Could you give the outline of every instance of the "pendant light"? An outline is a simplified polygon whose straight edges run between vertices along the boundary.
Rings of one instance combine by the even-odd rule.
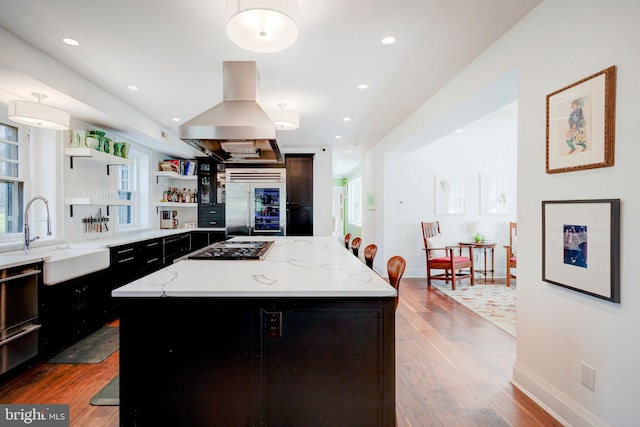
[[[67,113],[54,107],[42,104],[40,100],[48,98],[46,94],[33,92],[31,95],[38,99],[38,102],[25,101],[17,100],[9,101],[8,106],[8,118],[15,122],[32,126],[57,130],[68,130],[70,123],[70,115]]]
[[[281,51],[291,46],[296,40],[298,36],[298,29],[293,17],[297,11],[297,4],[295,0],[227,0],[226,6],[228,19],[227,24],[227,35],[234,43],[242,48],[253,52],[266,53]]]
[[[270,118],[278,130],[294,130],[299,128],[299,124],[300,118],[298,113],[290,111],[285,111],[286,104],[282,103],[279,103],[278,106],[280,110],[271,111],[267,113]]]

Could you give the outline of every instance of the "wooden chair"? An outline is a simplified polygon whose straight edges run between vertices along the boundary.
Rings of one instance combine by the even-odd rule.
[[[377,245],[373,244],[368,244],[364,249],[364,255],[365,263],[369,268],[373,269],[373,262],[378,249]]]
[[[357,237],[353,239],[351,243],[351,249],[353,253],[356,257],[358,257],[359,249],[361,245],[362,241],[363,240],[359,237]]]
[[[395,301],[395,307],[397,310],[399,299],[399,293],[400,281],[405,270],[406,266],[406,262],[404,258],[400,256],[393,256],[388,260],[387,264],[387,268],[389,280],[389,283],[396,289],[397,293]]]
[[[344,237],[344,243],[346,248],[349,249],[349,245],[351,240],[351,233],[347,233]]]
[[[463,245],[447,246],[444,242],[440,230],[439,222],[421,222],[426,260],[427,283],[430,287],[432,279],[440,280],[451,281],[453,291],[456,286],[456,281],[467,278],[469,278],[472,286],[474,285],[474,271],[472,247]],[[431,270],[444,270],[444,273],[433,274]],[[463,256],[463,248],[469,255]],[[457,248],[458,255],[455,253]]]
[[[511,282],[511,278],[516,279],[516,275],[512,273],[511,269],[517,267],[516,260],[517,233],[517,222],[509,222],[509,246],[504,246],[506,249],[506,286],[510,288]]]

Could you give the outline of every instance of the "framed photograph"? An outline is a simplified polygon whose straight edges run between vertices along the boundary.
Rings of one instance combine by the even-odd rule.
[[[367,193],[367,209],[370,210],[376,210],[376,193],[375,191],[371,191]]]
[[[436,214],[463,214],[465,205],[464,180],[464,175],[448,174],[443,175],[435,175],[435,202]]]
[[[509,173],[482,173],[480,177],[480,214],[509,214],[510,196]]]
[[[548,95],[546,99],[546,173],[554,173],[613,166],[614,162],[616,71],[616,67],[612,66]]]
[[[620,199],[542,201],[542,228],[543,232],[542,257],[542,279],[547,282],[613,302],[620,303]]]

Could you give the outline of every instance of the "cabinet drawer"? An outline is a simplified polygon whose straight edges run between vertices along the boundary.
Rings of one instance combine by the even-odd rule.
[[[200,227],[225,227],[225,205],[212,205],[214,206],[203,207],[199,207],[198,212],[198,223]]]

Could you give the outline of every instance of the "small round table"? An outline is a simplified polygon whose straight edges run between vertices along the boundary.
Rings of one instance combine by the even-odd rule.
[[[495,283],[494,278],[494,251],[496,246],[496,242],[484,241],[476,242],[459,242],[460,245],[465,246],[470,246],[475,249],[483,249],[483,269],[481,270],[474,268],[474,271],[483,275],[484,277],[484,283]],[[489,271],[487,268],[487,249],[490,249],[491,253],[491,268]],[[491,273],[491,277],[490,282],[488,279],[488,273]]]

